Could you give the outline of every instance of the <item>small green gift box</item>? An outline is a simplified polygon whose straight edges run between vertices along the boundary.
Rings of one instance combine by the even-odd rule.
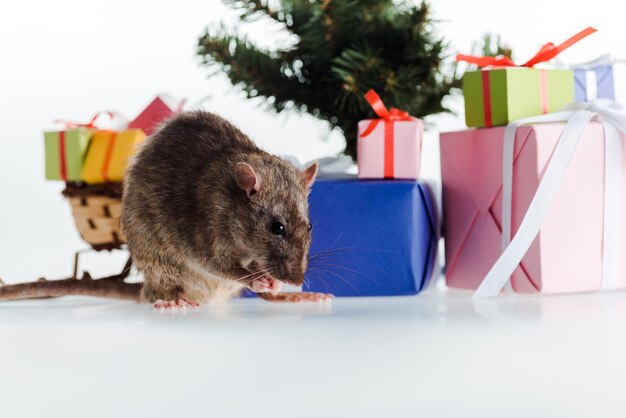
[[[52,131],[44,132],[45,158],[45,174],[47,180],[80,181],[81,177],[81,173],[86,152],[93,130],[84,128],[77,128],[61,131]]]
[[[547,70],[523,67],[507,67],[480,70],[466,72],[463,78],[463,94],[465,98],[465,107],[466,125],[473,127],[487,127],[505,125],[517,119],[559,111],[574,100],[574,76],[572,70]]]
[[[572,70],[554,69],[536,69],[535,65],[550,61],[563,51],[596,31],[593,27],[587,27],[558,45],[549,42],[542,46],[532,58],[520,65],[515,64],[508,56],[478,56],[457,54],[457,62],[465,62],[476,65],[483,70],[467,71],[463,77],[463,92],[465,100],[466,125],[474,127],[487,127],[505,125],[515,120],[558,111],[574,100],[574,75]]]

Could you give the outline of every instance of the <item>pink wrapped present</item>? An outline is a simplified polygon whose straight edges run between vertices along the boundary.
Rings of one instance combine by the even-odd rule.
[[[441,135],[441,157],[446,255],[446,283],[452,287],[468,289],[484,288],[487,281],[492,288],[481,295],[494,296],[509,278],[513,291],[527,293],[552,293],[593,291],[610,288],[626,288],[626,248],[620,244],[626,237],[626,222],[621,222],[622,202],[621,196],[626,160],[626,147],[621,146],[623,135],[615,131],[612,151],[604,154],[609,141],[605,134],[606,126],[596,121],[589,123],[579,120],[580,140],[571,152],[571,161],[563,163],[563,153],[568,151],[566,143],[557,145],[566,125],[562,122],[535,124],[511,130],[511,163],[510,201],[510,232],[505,229],[504,234],[514,236],[510,246],[503,236],[503,150],[505,127],[445,133]],[[528,210],[549,167],[551,180],[543,183],[540,195]],[[558,153],[560,162],[553,164],[550,160]],[[531,230],[533,221],[539,232],[536,236]],[[571,144],[576,135],[564,135]],[[558,172],[563,180],[553,184]],[[516,236],[522,222],[524,232]],[[605,171],[609,165],[619,171]],[[583,119],[594,114],[584,111]],[[510,257],[514,251],[518,259]],[[503,247],[508,249],[502,257]]]
[[[370,179],[383,178],[408,179],[419,179],[423,128],[422,121],[412,117],[405,112],[395,108],[387,109],[379,97],[372,89],[365,96],[368,101],[380,119],[371,119],[360,121],[358,125],[357,155],[358,177]]]
[[[167,96],[158,96],[152,100],[148,106],[128,125],[128,129],[142,129],[147,135],[151,135],[158,127],[161,123],[182,110],[185,101],[182,101],[177,103]]]

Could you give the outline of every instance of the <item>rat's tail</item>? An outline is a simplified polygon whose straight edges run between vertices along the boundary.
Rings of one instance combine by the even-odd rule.
[[[134,300],[138,302],[142,283],[126,283],[123,276],[117,275],[95,280],[91,278],[87,273],[80,279],[72,278],[60,280],[51,280],[41,279],[37,281],[17,284],[5,285],[0,279],[0,300],[12,300],[46,298],[73,295],[78,295],[113,298],[119,299]]]

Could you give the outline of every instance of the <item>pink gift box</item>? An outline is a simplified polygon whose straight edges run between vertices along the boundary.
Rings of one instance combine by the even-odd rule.
[[[423,121],[413,118],[411,120],[389,121],[380,120],[372,132],[362,138],[362,134],[374,120],[370,119],[360,121],[358,125],[357,154],[358,177],[370,179],[386,178],[407,179],[419,179],[423,129]],[[392,149],[387,148],[385,138],[385,124],[393,124],[393,134]],[[385,165],[389,165],[388,172],[393,173],[389,176],[385,175]],[[386,153],[391,153],[389,159]]]
[[[147,135],[151,135],[158,128],[161,123],[170,118],[175,114],[181,111],[184,101],[177,103],[168,96],[157,96],[148,105],[128,126],[129,129],[142,129]]]
[[[553,293],[595,291],[602,287],[603,248],[604,156],[603,125],[593,121],[586,129],[539,234],[510,279],[515,292],[532,293]],[[445,133],[441,135],[441,162],[443,189],[444,231],[446,254],[446,283],[453,288],[476,289],[501,254],[502,170],[504,127]],[[518,129],[515,140],[512,193],[512,234],[515,234],[527,210],[564,127],[563,122],[525,126]],[[626,288],[626,255],[620,259],[619,288]],[[626,235],[626,222],[622,222],[620,234],[622,243]],[[622,151],[622,162],[626,165],[626,152]]]

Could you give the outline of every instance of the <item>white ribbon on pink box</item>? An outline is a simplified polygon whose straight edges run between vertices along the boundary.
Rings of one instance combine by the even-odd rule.
[[[603,243],[603,265],[601,290],[608,290],[617,288],[619,272],[620,235],[623,203],[622,194],[622,152],[621,133],[626,133],[626,115],[614,102],[602,101],[586,103],[574,103],[561,112],[540,116],[521,119],[508,125],[505,131],[503,154],[502,248],[503,252],[475,292],[473,297],[476,299],[496,296],[509,282],[510,277],[525,255],[539,232],[587,125],[593,120],[598,120],[603,124],[605,132],[605,153]],[[511,216],[514,148],[515,138],[518,127],[529,123],[567,122],[534,197],[515,235],[511,241]]]

